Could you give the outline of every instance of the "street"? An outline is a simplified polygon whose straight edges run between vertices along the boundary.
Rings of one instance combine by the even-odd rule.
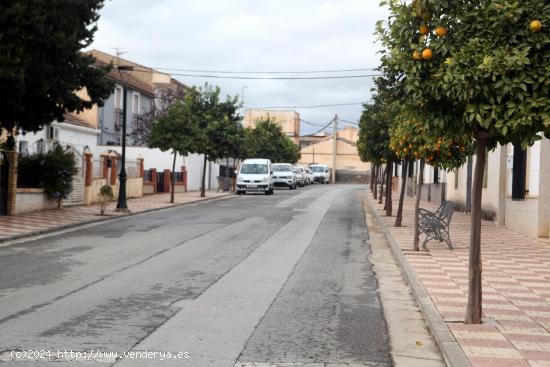
[[[186,358],[171,360],[119,358],[116,364],[132,366],[165,365],[213,366],[258,365],[265,363],[353,363],[370,366],[388,366],[392,365],[386,327],[377,290],[377,281],[366,257],[369,253],[363,209],[355,193],[362,186],[314,185],[297,191],[277,190],[274,196],[249,195],[202,204],[198,204],[122,219],[36,240],[0,248],[0,349],[6,365],[50,365],[55,358],[39,358],[27,363],[9,361],[8,352],[12,350],[89,351],[115,352],[142,351],[185,352]],[[96,361],[114,364],[116,359],[107,354],[96,356]]]

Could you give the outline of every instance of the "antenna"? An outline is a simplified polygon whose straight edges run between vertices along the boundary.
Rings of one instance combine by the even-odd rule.
[[[120,56],[128,52],[123,50],[125,49],[124,48],[116,47],[112,49],[114,49],[116,54],[115,67],[118,66],[120,57]]]

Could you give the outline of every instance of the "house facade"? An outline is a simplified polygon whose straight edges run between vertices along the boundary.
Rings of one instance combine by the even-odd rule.
[[[113,69],[107,76],[115,81],[115,86],[113,94],[106,100],[104,105],[98,109],[98,127],[100,131],[97,144],[100,145],[121,145],[122,131],[124,119],[124,97],[126,97],[126,113],[125,111],[127,139],[126,143],[129,145],[142,145],[144,137],[146,120],[150,115],[154,101],[154,91],[152,87],[142,82],[133,76],[131,71],[121,71]]]
[[[75,158],[77,171],[73,179],[73,190],[68,198],[64,201],[64,205],[79,205],[85,203],[85,184],[84,180],[85,172],[85,152],[97,145],[97,140],[100,133],[97,124],[97,105],[80,113],[65,113],[63,121],[55,121],[36,133],[18,134],[17,141],[19,154],[23,156],[38,153],[46,153],[58,144],[66,150],[72,152]],[[54,208],[56,204],[45,197],[42,189],[27,187],[18,187],[14,214],[48,208]],[[87,98],[87,91],[84,89],[78,92],[80,98]]]
[[[486,215],[495,220],[498,224],[503,225],[510,229],[534,237],[548,237],[550,230],[550,139],[542,138],[532,146],[524,150],[519,146],[511,145],[499,146],[493,151],[487,152],[487,165],[484,176],[482,209]],[[468,168],[467,164],[456,171],[448,173],[447,198],[460,204],[465,200],[467,191]],[[472,166],[476,165],[474,156]]]
[[[144,126],[151,117],[152,108],[161,108],[162,99],[168,94],[183,94],[190,88],[167,74],[129,60],[97,50],[91,50],[90,53],[101,63],[122,67],[120,71],[115,66],[108,76],[115,80],[115,90],[98,113],[98,125],[100,132],[94,154],[101,154],[108,150],[121,153],[122,115],[122,105],[124,92],[126,88],[127,108],[126,118],[127,126],[126,156],[128,161],[135,162],[143,158],[144,170],[149,171],[154,170],[160,179],[164,171],[172,168],[173,154],[169,151],[165,152],[147,147],[146,143],[148,130]],[[201,184],[203,155],[192,154],[186,157],[178,156],[176,160],[177,171],[185,167],[187,174],[187,190],[198,190]],[[206,182],[207,188],[216,188],[220,165],[216,162],[209,162],[206,176]]]
[[[482,214],[485,219],[493,220],[495,224],[505,226],[509,229],[533,237],[541,237],[546,238],[550,236],[550,140],[541,136],[540,140],[526,149],[510,144],[497,146],[494,150],[487,152],[482,191]],[[471,186],[473,182],[473,172],[476,162],[476,157],[472,156],[468,163],[455,170],[447,172],[426,165],[424,176],[424,185],[422,193],[422,199],[438,203],[444,200],[449,200],[456,204],[459,210],[471,211]],[[407,185],[408,195],[414,195],[419,162],[411,163],[412,170],[409,174]],[[399,176],[401,171],[399,166],[395,171],[395,176]]]
[[[299,145],[300,135],[300,115],[296,111],[286,110],[273,110],[251,109],[246,109],[243,120],[243,127],[254,128],[258,121],[269,118],[282,127],[283,133],[291,139],[295,144]]]
[[[311,136],[299,137],[308,143],[304,144],[300,143],[303,147],[300,152],[301,156],[298,164],[304,166],[308,166],[312,164],[324,164],[332,168],[336,172],[336,182],[366,182],[367,178],[367,173],[370,168],[370,163],[362,162],[357,151],[357,143],[359,130],[357,128],[349,127],[337,132],[336,153],[336,167],[333,166],[333,139],[332,135],[315,136],[315,139],[311,139]]]

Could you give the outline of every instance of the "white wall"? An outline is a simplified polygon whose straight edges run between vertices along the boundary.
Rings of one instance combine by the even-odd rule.
[[[538,236],[550,237],[550,139],[542,139],[540,147],[540,163],[539,170],[540,174],[539,197],[539,225]]]
[[[145,147],[126,147],[127,160],[135,160],[139,157],[144,158],[144,169],[147,170],[152,168],[156,168],[158,172],[168,169],[172,170],[173,156],[170,151],[164,152],[158,149],[153,149]],[[182,166],[185,165],[187,169],[187,173],[188,191],[200,190],[203,162],[203,155],[192,154],[186,157],[178,156],[176,160],[176,171],[180,171]],[[210,188],[217,189],[217,178],[215,177],[219,175],[219,163],[207,162],[207,189],[208,187],[208,180],[210,177]],[[121,153],[121,146],[107,146],[103,145],[98,147],[94,153],[94,157],[111,150]]]
[[[165,169],[172,169],[173,155],[170,151],[163,152],[159,149],[155,149],[143,147],[128,146],[130,147],[126,147],[126,159],[134,161],[138,158],[144,158],[144,169],[147,170],[152,168],[156,168],[158,172],[162,171]],[[93,152],[94,156],[98,156],[102,154],[106,153],[110,150],[115,151],[121,154],[122,150],[121,146],[99,145]],[[182,165],[184,165],[184,158],[178,155],[176,159],[176,171],[180,171]]]
[[[501,149],[506,149],[506,147],[499,146],[494,150],[489,152],[486,162],[487,176],[487,186],[483,188],[482,195],[482,210],[498,215],[499,211],[499,207],[506,204],[499,199],[500,189],[500,180],[504,179],[501,175]],[[447,199],[463,205],[466,203],[467,181],[467,163],[466,163],[458,169],[458,188],[455,188],[455,180],[456,170],[447,173],[446,182],[447,180]],[[473,183],[475,166],[476,162],[476,158],[474,155],[472,167],[472,185]]]
[[[76,150],[82,154],[85,148],[88,147],[93,150],[97,143],[97,137],[99,133],[98,129],[84,127],[68,123],[61,123],[55,122],[50,125],[57,128],[59,132],[58,138],[58,142],[63,146],[69,145],[73,146]],[[36,153],[37,143],[40,139],[46,140],[46,132],[44,128],[42,130],[35,133],[26,133],[28,134],[18,136],[18,141],[27,141],[28,145],[29,153]]]
[[[49,209],[57,209],[57,202],[54,200],[48,199],[43,189],[33,188],[18,188],[17,191],[16,205],[15,214],[26,213],[40,210]]]
[[[203,162],[203,155],[192,154],[186,158],[186,164],[188,175],[188,190],[192,191],[195,190],[199,190],[200,188],[202,176]],[[219,164],[214,162],[207,162],[206,187],[209,188],[208,182],[210,182],[210,189],[217,189],[217,180],[216,178],[219,174]]]

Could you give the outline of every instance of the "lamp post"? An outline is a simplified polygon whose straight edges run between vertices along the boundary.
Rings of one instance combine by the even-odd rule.
[[[121,166],[119,176],[119,191],[117,204],[116,211],[123,212],[130,212],[127,206],[126,193],[126,188],[127,176],[125,168],[126,152],[126,131],[127,97],[127,87],[123,84],[123,91],[122,126],[122,138],[121,145],[122,143]],[[133,67],[129,66],[121,66],[123,65],[117,67],[118,71],[125,70],[133,71]]]

